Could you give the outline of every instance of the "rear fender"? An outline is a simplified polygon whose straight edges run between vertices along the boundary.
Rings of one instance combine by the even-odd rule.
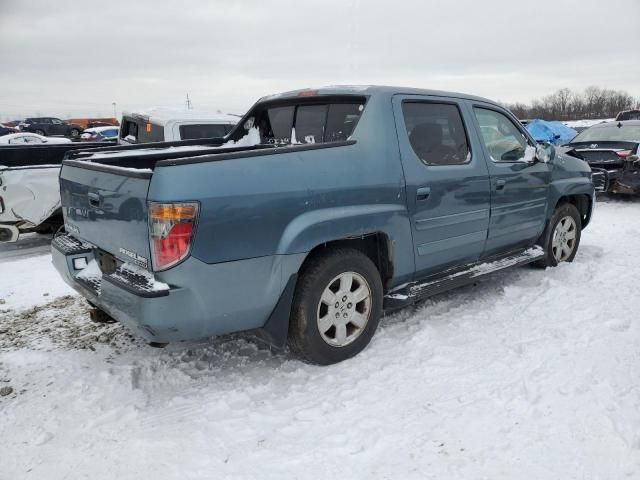
[[[298,253],[307,253],[322,244],[338,240],[361,237],[374,233],[381,232],[386,234],[393,247],[390,259],[393,265],[394,275],[393,283],[403,281],[413,273],[414,263],[410,223],[406,209],[403,205],[386,204],[382,205],[359,205],[322,209],[306,212],[296,218],[287,225],[280,240],[276,253],[283,255]],[[297,272],[282,272],[287,276]]]

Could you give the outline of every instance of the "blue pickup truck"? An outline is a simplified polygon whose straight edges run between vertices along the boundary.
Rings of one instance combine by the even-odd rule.
[[[330,365],[355,355],[369,343],[383,314],[505,268],[531,263],[547,267],[574,260],[582,231],[590,221],[595,199],[590,167],[570,151],[536,143],[513,115],[498,104],[475,96],[419,89],[366,86],[294,91],[260,99],[225,138],[68,152],[60,174],[61,197],[66,231],[52,242],[53,261],[61,276],[93,305],[95,320],[114,319],[133,329],[154,345],[255,329],[276,345],[285,346],[307,362]]]

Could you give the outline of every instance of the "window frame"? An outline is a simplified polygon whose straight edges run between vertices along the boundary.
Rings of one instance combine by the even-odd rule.
[[[404,130],[409,147],[411,151],[419,162],[425,166],[430,167],[452,167],[463,166],[471,164],[474,156],[468,128],[465,122],[465,118],[462,111],[461,104],[455,101],[443,98],[442,100],[417,98],[415,99],[403,98],[400,103],[400,113],[402,116]],[[419,157],[411,144],[409,137],[410,134],[407,128],[406,119],[404,115],[404,107],[405,103],[412,103],[446,105],[454,106],[457,110],[464,130],[468,151],[468,158],[465,162],[452,164],[444,164],[428,163]]]
[[[524,137],[527,141],[527,145],[535,147],[537,143],[531,136],[524,126],[510,111],[501,109],[495,106],[474,102],[470,105],[472,116],[477,128],[479,142],[489,160],[495,164],[514,164],[523,163],[523,159],[515,160],[494,160],[490,153],[482,135],[481,126],[475,114],[476,109],[488,110],[502,115],[507,118]]]
[[[356,133],[368,104],[370,99],[370,95],[364,94],[337,94],[329,93],[327,94],[320,94],[307,97],[299,96],[295,96],[258,101],[238,122],[235,128],[228,134],[228,138],[232,140],[238,140],[247,134],[246,123],[253,118],[254,126],[257,122],[260,115],[266,115],[266,111],[271,108],[275,108],[293,106],[294,108],[292,124],[292,128],[295,128],[297,112],[297,107],[311,105],[328,105],[329,107],[334,104],[358,104],[363,106],[357,121],[354,125],[349,137],[353,137]],[[325,116],[325,132],[323,135],[323,141],[312,144],[302,143],[298,145],[316,145],[336,143],[340,143],[340,141],[324,141],[327,125],[329,108],[327,108],[327,113]],[[347,139],[341,142],[351,141]]]

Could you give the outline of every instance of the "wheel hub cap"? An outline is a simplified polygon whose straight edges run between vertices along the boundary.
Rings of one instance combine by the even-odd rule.
[[[364,330],[369,319],[371,304],[371,291],[367,282],[360,274],[353,272],[345,272],[334,278],[324,290],[317,309],[317,323],[320,334],[325,342],[336,347],[346,346],[358,338]]]
[[[570,216],[564,217],[557,223],[553,233],[552,242],[552,252],[554,257],[557,262],[561,262],[567,260],[575,250],[577,227],[575,220]]]

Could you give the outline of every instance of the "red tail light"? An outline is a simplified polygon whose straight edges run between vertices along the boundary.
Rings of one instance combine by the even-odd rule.
[[[198,209],[198,203],[190,202],[186,203],[149,203],[149,221],[152,263],[155,271],[164,270],[173,266],[180,262],[189,255]]]

